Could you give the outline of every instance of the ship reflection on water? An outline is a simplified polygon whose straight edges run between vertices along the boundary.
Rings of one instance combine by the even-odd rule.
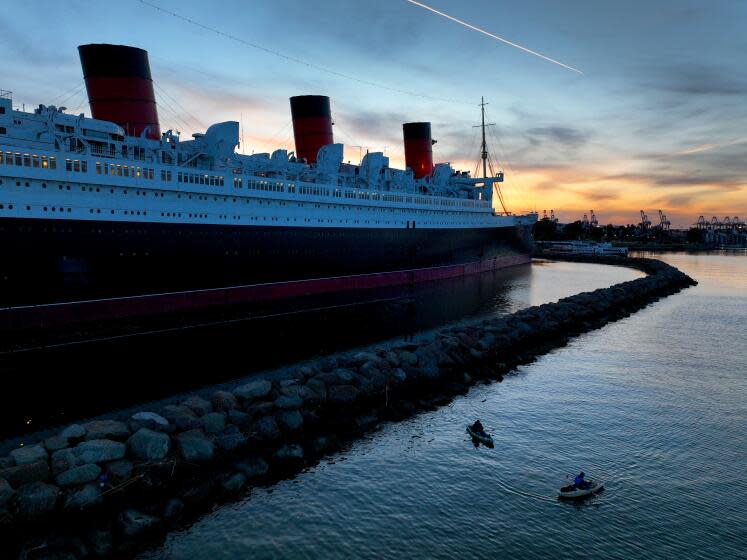
[[[606,286],[620,280],[620,270],[610,271],[602,266],[537,263],[521,266],[457,279],[392,288],[296,300],[267,307],[241,308],[208,317],[180,317],[159,324],[135,325],[79,340],[79,332],[54,342],[36,340],[37,347],[0,354],[0,366],[6,386],[0,404],[0,437],[24,433],[160,398],[361,345],[374,344],[388,339],[413,337],[417,333],[482,314],[507,313],[526,306],[554,300],[576,292]],[[625,271],[633,279],[638,272]]]

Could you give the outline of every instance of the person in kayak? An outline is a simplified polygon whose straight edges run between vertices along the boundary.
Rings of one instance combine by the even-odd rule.
[[[483,435],[485,435],[485,431],[484,428],[479,419],[474,422],[475,423],[471,426],[471,430],[476,433]]]
[[[585,474],[582,470],[575,478],[574,481],[574,485],[579,489],[585,489],[589,488],[590,484],[585,479]]]

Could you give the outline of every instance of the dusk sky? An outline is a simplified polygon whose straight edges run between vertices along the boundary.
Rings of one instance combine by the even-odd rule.
[[[364,2],[356,0],[148,1],[270,51],[309,62],[311,66],[244,44],[159,11],[137,0],[115,2],[28,0],[0,13],[4,52],[2,89],[13,90],[15,105],[65,104],[71,112],[89,112],[76,46],[92,42],[122,43],[149,50],[162,129],[179,129],[185,137],[221,120],[242,120],[245,153],[293,147],[288,96],[300,94],[323,94],[331,96],[336,140],[346,144],[346,158],[357,162],[360,150],[385,151],[394,166],[403,166],[402,122],[423,120],[432,121],[435,159],[473,170],[478,156],[479,99],[483,94],[498,143],[492,142],[494,159],[506,170],[505,197],[512,211],[555,209],[561,220],[578,219],[593,207],[601,223],[634,223],[641,208],[652,217],[660,207],[677,227],[692,224],[700,214],[747,218],[747,1],[629,0],[625,2],[582,0],[431,0],[426,4],[583,71],[581,75],[497,41],[402,0]]]

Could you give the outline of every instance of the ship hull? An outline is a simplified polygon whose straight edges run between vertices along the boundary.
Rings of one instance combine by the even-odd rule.
[[[4,248],[0,266],[3,306],[139,295],[151,293],[210,289],[230,286],[275,283],[454,266],[528,254],[528,232],[518,227],[456,229],[422,229],[266,227],[69,220],[11,219],[0,220],[0,240]]]

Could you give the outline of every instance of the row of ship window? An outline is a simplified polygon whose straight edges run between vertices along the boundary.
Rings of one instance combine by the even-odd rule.
[[[437,205],[469,207],[482,206],[488,207],[487,201],[475,201],[467,199],[451,200],[441,198],[437,200],[431,197],[408,196],[365,191],[334,189],[331,196],[339,198],[371,200],[379,200],[404,203],[408,202],[426,205]],[[330,196],[330,190],[322,187],[301,185],[297,188],[293,183],[247,180],[247,188],[251,190],[278,192],[286,192],[315,196]],[[9,152],[0,152],[0,164],[56,169],[56,158],[31,154],[25,154]],[[120,176],[137,178],[154,179],[155,175],[154,169],[137,166],[129,166],[120,164],[96,162],[96,174],[103,175]],[[181,183],[215,186],[224,186],[224,176],[216,175],[177,172],[177,181]],[[66,159],[66,171],[87,173],[87,164],[86,160]],[[160,170],[161,181],[168,182],[172,181],[172,170]],[[234,188],[243,188],[243,179],[236,177],[232,179]]]
[[[372,223],[379,224],[395,224],[399,223],[395,221],[369,220],[344,220],[344,223],[352,223],[356,224],[363,223],[368,224]],[[43,212],[58,212],[63,213],[65,212],[72,213],[72,207],[54,207],[43,206]],[[334,223],[333,219],[322,219],[304,218],[304,222],[309,223]],[[147,211],[124,210],[122,214],[133,216],[147,216]],[[207,219],[208,213],[185,213],[185,217]],[[182,217],[182,212],[160,212],[161,217]],[[268,221],[268,217],[251,216],[250,221]],[[426,225],[448,225],[449,222],[427,222],[421,222]],[[97,209],[89,208],[89,214],[100,214],[102,209]],[[280,221],[280,217],[269,217],[269,221],[276,222]],[[241,220],[241,215],[234,215],[230,217],[235,220]],[[219,219],[228,219],[229,215],[218,215]],[[13,204],[7,204],[8,210],[13,210]],[[0,202],[0,210],[5,209],[5,205]],[[27,205],[25,210],[30,211],[32,206]],[[110,210],[111,215],[117,214],[115,210]],[[290,222],[291,218],[286,218],[286,222]],[[297,217],[293,219],[294,222],[298,221]],[[339,223],[343,223],[340,219]]]

